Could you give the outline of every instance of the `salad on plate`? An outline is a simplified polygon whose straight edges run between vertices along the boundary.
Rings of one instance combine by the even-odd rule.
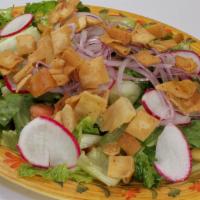
[[[69,180],[81,183],[94,183],[98,181],[107,186],[121,186],[134,184],[139,182],[149,189],[156,188],[163,184],[186,181],[200,170],[200,57],[190,46],[196,41],[180,33],[176,33],[166,26],[157,22],[147,22],[130,18],[122,14],[114,15],[107,9],[102,9],[98,15],[92,13],[89,8],[77,0],[61,0],[30,3],[23,7],[16,7],[0,10],[0,94],[0,145],[11,149],[20,155],[26,162],[17,169],[20,177],[40,176],[46,179],[62,184]]]

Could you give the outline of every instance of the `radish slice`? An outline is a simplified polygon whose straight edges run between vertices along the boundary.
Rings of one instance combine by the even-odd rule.
[[[56,166],[56,165],[65,163],[70,168],[75,167],[78,159],[80,155],[80,147],[77,141],[70,131],[64,127],[59,123],[51,118],[45,117],[38,117],[25,126],[22,131],[19,139],[18,148],[23,157],[30,163],[35,166],[42,167]]]
[[[191,123],[191,118],[190,117],[177,112],[176,112],[173,120],[173,124],[176,125],[186,125]]]
[[[172,64],[174,67],[175,63],[175,58],[176,56],[180,56],[185,58],[189,58],[193,59],[193,60],[197,65],[196,73],[200,73],[200,56],[196,53],[194,51],[184,50],[176,50],[178,51],[174,51],[169,53],[165,53],[161,55],[161,58],[165,64]]]
[[[151,90],[146,91],[142,98],[142,104],[146,111],[147,112],[151,115],[160,120],[165,120],[170,118],[170,110],[169,106],[166,102],[162,97],[161,93],[153,89]]]
[[[159,137],[158,140],[156,148],[156,159],[155,166],[159,174],[165,178],[167,180],[173,182],[178,182],[183,181],[187,179],[191,171],[192,164],[191,163],[191,154],[189,148],[189,146],[181,131],[175,126],[171,124],[168,124],[163,131]]]
[[[10,22],[1,30],[0,35],[2,37],[6,37],[14,35],[24,30],[25,29],[32,23],[33,19],[33,15],[31,14],[25,14],[20,16],[19,16],[14,19]]]
[[[16,93],[16,85],[11,79],[9,76],[4,76],[5,86],[6,84],[7,89],[13,93]],[[29,93],[29,92],[25,90],[21,90],[17,93],[26,94],[24,93]]]

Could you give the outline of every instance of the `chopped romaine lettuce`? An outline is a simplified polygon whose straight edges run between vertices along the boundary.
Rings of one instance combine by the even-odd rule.
[[[18,142],[19,136],[17,132],[15,131],[9,130],[7,131],[3,130],[1,134],[0,145],[7,147],[15,151],[17,150],[16,147],[16,146]]]
[[[15,125],[19,131],[21,126],[22,128],[28,121],[28,114],[27,110],[29,105],[30,105],[30,97],[25,96],[27,95],[13,94],[8,94],[5,96],[0,98],[0,124],[5,127],[13,118],[15,118],[14,121],[16,122]],[[25,111],[26,109],[26,113]],[[26,117],[26,121],[25,119]]]
[[[85,134],[83,134],[80,141],[80,145],[81,149],[85,149],[95,145],[98,144],[101,139],[101,136],[97,135]]]
[[[147,156],[147,152],[141,151],[136,154],[135,159],[135,168],[134,179],[143,183],[145,187],[149,188],[153,188],[158,186],[160,182],[161,178],[157,173],[153,165],[153,161],[155,160],[155,148],[153,151],[149,151],[149,148],[148,151],[149,156],[148,154]]]
[[[195,42],[194,40],[189,38],[190,39],[185,40],[181,42],[175,47],[174,46],[173,50],[190,50],[190,48],[191,44]]]
[[[119,182],[121,180],[113,178],[107,176],[107,169],[105,172],[105,169],[101,166],[100,166],[96,163],[92,161],[89,157],[84,154],[86,153],[82,153],[78,161],[78,166],[83,170],[89,174],[93,177],[100,181],[109,186],[116,186]]]
[[[187,140],[192,147],[195,147],[200,148],[200,131],[199,133],[200,127],[200,121],[198,120],[193,120],[191,124],[182,128],[182,130],[184,134],[185,135]]]
[[[35,3],[28,3],[25,8],[25,13],[31,13],[33,14],[35,18],[34,19],[34,25],[41,24],[46,24],[44,25],[48,24],[48,14],[56,7],[57,3],[57,1],[52,0],[50,1],[46,1]]]
[[[7,8],[9,9],[0,9],[0,28],[4,27],[8,22],[12,20],[12,8]]]
[[[31,95],[23,95],[23,97],[21,101],[18,106],[19,106],[19,110],[13,118],[16,130],[19,132],[20,132],[23,127],[30,121],[30,108],[33,102],[33,99]]]
[[[114,142],[115,141],[119,139],[119,138],[124,132],[127,126],[128,125],[123,125],[123,126],[113,131],[113,133],[107,134],[104,135],[100,141],[100,144],[103,145]]]
[[[68,179],[73,180],[77,182],[84,183],[89,183],[93,180],[92,177],[85,172],[78,168],[73,171],[70,171],[65,164],[59,165],[53,168],[45,169],[44,169],[33,167],[27,164],[22,164],[18,170],[19,176],[24,177],[32,177],[38,175],[36,176],[41,176],[46,179],[49,180],[51,180],[58,183],[65,183]]]
[[[99,135],[99,130],[96,126],[95,128],[95,123],[93,121],[90,117],[85,117],[85,118],[81,120],[79,124],[77,125],[75,129],[74,134],[78,140],[81,140],[82,134],[88,134]]]
[[[18,104],[19,105],[22,99],[21,95],[15,94],[9,94],[4,97],[1,97],[0,102],[0,123],[2,126],[6,126],[16,114],[19,110]]]
[[[87,155],[88,157],[91,161],[99,166],[101,166],[104,171],[107,171],[108,167],[108,156],[105,155],[107,154],[104,154],[101,147],[97,147],[99,148],[93,148]]]
[[[155,129],[153,133],[144,141],[143,145],[147,147],[152,147],[156,145],[157,143],[158,138],[163,130],[163,127],[157,127],[159,128]]]
[[[101,13],[99,13],[101,18],[108,23],[116,25],[122,28],[129,29],[134,29],[134,28],[136,24],[134,20],[125,16],[121,15],[109,15],[109,10],[105,9],[104,9],[99,12]]]
[[[90,11],[89,7],[85,6],[82,2],[78,2],[80,3],[77,5],[77,8],[78,12],[90,12]]]

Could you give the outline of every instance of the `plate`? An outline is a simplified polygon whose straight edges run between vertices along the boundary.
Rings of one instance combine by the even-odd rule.
[[[77,183],[69,181],[63,185],[58,184],[53,182],[47,181],[39,177],[25,178],[19,178],[17,171],[18,167],[24,162],[17,154],[6,148],[0,146],[0,176],[10,181],[11,182],[30,190],[49,197],[62,200],[102,200],[107,199],[110,194],[109,200],[147,200],[151,199],[166,200],[174,198],[185,200],[191,199],[196,200],[200,200],[200,182],[198,182],[198,178],[200,178],[200,174],[196,175],[191,178],[190,182],[185,182],[177,184],[170,184],[162,186],[158,189],[152,191],[144,188],[139,184],[132,186],[121,187],[117,187],[109,188],[109,193],[106,189],[93,184],[85,185],[88,189],[86,192],[82,193],[77,192]],[[150,22],[157,21],[139,15],[113,9],[109,9],[111,13],[115,15],[120,13],[134,19],[146,22]],[[175,33],[183,33],[185,37],[193,38],[196,42],[192,44],[192,48],[196,53],[200,55],[200,41],[197,39],[179,30],[168,25],[165,25]],[[104,8],[101,7],[90,6],[92,12],[97,13]]]

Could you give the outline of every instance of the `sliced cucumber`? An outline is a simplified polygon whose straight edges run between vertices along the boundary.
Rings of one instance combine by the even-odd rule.
[[[123,81],[121,84],[121,91],[119,92],[116,86],[116,85],[113,87],[110,93],[109,100],[111,104],[115,101],[121,96],[127,97],[132,103],[135,103],[136,99],[137,100],[141,93],[141,89],[138,84],[135,83],[131,81]]]
[[[7,50],[11,50],[15,51],[16,49],[16,37],[20,35],[26,35],[26,34],[31,35],[36,39],[34,40],[38,41],[40,37],[40,34],[37,28],[32,26],[23,31],[18,34],[15,35],[4,39],[0,40],[0,52]]]

